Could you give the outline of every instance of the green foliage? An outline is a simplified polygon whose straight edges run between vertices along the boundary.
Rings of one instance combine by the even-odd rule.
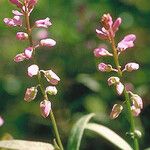
[[[51,144],[40,142],[27,141],[21,140],[3,140],[5,141],[0,141],[0,148],[5,148],[19,150],[54,150],[54,148]]]
[[[79,119],[73,127],[71,131],[70,137],[69,138],[68,145],[67,149],[70,150],[79,150],[80,145],[83,134],[87,124],[89,121],[94,115],[95,114],[89,114],[87,115],[86,115]]]

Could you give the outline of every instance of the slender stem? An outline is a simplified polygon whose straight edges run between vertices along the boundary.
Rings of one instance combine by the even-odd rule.
[[[135,129],[135,124],[131,109],[130,99],[128,94],[126,90],[125,88],[123,92],[125,97],[126,103],[128,114],[130,125],[130,132],[133,133],[134,133]],[[117,51],[115,44],[115,42],[114,38],[111,38],[111,43],[113,51],[113,55],[115,64],[117,68],[119,77],[122,78],[122,73],[121,68],[119,62]],[[133,140],[134,150],[139,150],[139,145],[137,137],[133,136]]]
[[[34,54],[35,56],[35,48],[33,44],[32,35],[32,31],[31,27],[30,22],[29,14],[27,10],[27,8],[25,5],[25,12],[24,12],[26,27],[26,32],[28,33],[29,39],[29,43],[31,47],[33,47]],[[60,137],[57,126],[55,118],[52,109],[50,112],[50,116],[52,123],[52,124],[56,138],[57,142],[59,146],[60,150],[63,150],[63,147]],[[37,79],[40,86],[40,88],[44,98],[47,100],[48,100],[48,97],[44,90],[44,87],[41,80],[41,75],[39,72],[38,75]],[[33,58],[35,64],[36,60],[35,58],[33,55],[34,59]]]

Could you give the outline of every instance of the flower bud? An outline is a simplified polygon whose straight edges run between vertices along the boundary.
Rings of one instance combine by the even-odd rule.
[[[26,57],[25,57],[24,53],[19,53],[21,54],[17,54],[14,59],[15,62],[19,62],[23,61]]]
[[[124,85],[120,82],[116,84],[116,90],[119,96],[120,95],[122,94],[124,89]]]
[[[141,110],[141,109],[134,106],[131,106],[131,109],[133,116],[138,116],[140,114]]]
[[[131,100],[133,103],[133,105],[137,108],[142,109],[143,107],[143,103],[142,99],[139,95],[135,94],[132,94],[131,99]]]
[[[98,66],[99,71],[104,72],[109,72],[113,70],[112,66],[108,64],[102,63],[101,62]]]
[[[28,67],[28,76],[33,77],[31,76],[37,75],[39,71],[39,67],[38,66],[34,64],[35,65],[30,65],[32,66]]]
[[[16,16],[23,16],[23,13],[22,13],[17,10],[12,10],[12,13]]]
[[[43,46],[52,47],[56,45],[56,41],[52,39],[44,39],[40,41],[40,46]]]
[[[109,86],[115,84],[119,83],[120,81],[121,80],[117,77],[112,76],[112,78],[111,76],[108,80],[108,84]]]
[[[112,26],[113,23],[112,18],[109,13],[108,14],[104,14],[102,17],[101,22],[103,26],[106,30],[109,30]]]
[[[100,47],[95,49],[94,48],[94,53],[95,57],[108,56],[114,56],[112,54],[108,52],[105,48]]]
[[[46,77],[47,81],[54,85],[57,85],[60,80],[60,78],[51,70],[46,70],[48,71],[44,71],[44,76]]]
[[[108,35],[104,32],[97,29],[96,28],[96,32],[97,36],[101,39],[105,39],[103,40],[108,39]]]
[[[123,106],[119,104],[115,104],[112,109],[112,110],[110,114],[110,118],[113,119],[117,118],[121,112],[123,108]]]
[[[138,130],[135,130],[134,133],[137,138],[141,138],[142,137],[142,133]]]
[[[117,18],[114,23],[112,27],[114,33],[117,31],[122,21],[121,18]]]
[[[24,32],[19,32],[16,34],[16,38],[19,40],[24,40],[28,39],[28,34]]]
[[[35,26],[39,28],[43,27],[41,28],[47,28],[53,24],[50,22],[50,18],[47,17],[46,19],[38,20],[35,22]]]
[[[131,72],[135,70],[139,69],[139,64],[135,63],[128,63],[125,65],[125,69],[123,69],[129,72]]]
[[[24,50],[24,54],[26,57],[26,59],[28,59],[32,58],[33,48],[34,47],[29,47]]]
[[[56,95],[57,94],[57,90],[55,86],[48,86],[45,91],[47,93],[51,95]]]
[[[47,100],[43,100],[42,102],[41,100],[40,106],[41,114],[44,118],[48,117],[49,114],[51,110],[51,102]]]
[[[35,99],[36,96],[38,91],[36,87],[30,87],[32,88],[27,88],[24,99],[25,101],[29,102]]]
[[[0,115],[0,125],[1,127],[4,123],[4,121],[2,117]]]
[[[20,1],[18,0],[8,0],[13,4],[15,4],[18,8],[22,8],[22,5]]]

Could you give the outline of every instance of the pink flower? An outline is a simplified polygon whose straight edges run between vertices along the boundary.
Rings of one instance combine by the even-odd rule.
[[[124,89],[124,85],[120,82],[116,84],[116,90],[119,96],[120,95],[122,94]]]
[[[39,67],[38,66],[34,64],[35,65],[30,65],[32,66],[28,67],[28,76],[33,77],[31,76],[37,75],[39,71]]]
[[[45,118],[48,117],[49,114],[51,110],[51,102],[47,100],[43,100],[40,104],[41,115]]]
[[[118,29],[122,21],[121,18],[117,18],[114,23],[112,27],[114,33],[115,32],[118,30]]]
[[[57,90],[55,86],[50,86],[46,87],[46,88],[45,92],[51,95],[56,95],[57,94]]]
[[[125,70],[129,72],[131,72],[135,70],[138,70],[139,68],[139,64],[132,62],[134,63],[128,63],[125,65],[125,69],[122,71],[126,71]]]
[[[0,125],[1,127],[4,123],[4,121],[2,117],[0,115]]]
[[[123,51],[128,48],[130,48],[134,46],[134,43],[133,42],[135,41],[136,37],[134,34],[130,34],[126,36],[125,36],[123,40],[122,41],[118,43],[118,51]]]
[[[98,65],[98,69],[102,72],[109,72],[113,70],[111,65],[103,63],[101,63]]]
[[[26,59],[28,59],[32,58],[33,48],[34,47],[29,47],[24,50],[24,54],[26,57]]]
[[[132,94],[131,98],[131,102],[132,100],[133,104],[136,108],[143,109],[143,103],[142,99],[139,95],[135,94],[132,93],[131,96]]]
[[[16,37],[18,40],[24,40],[28,39],[28,34],[24,32],[17,32]]]
[[[140,108],[136,108],[135,106],[131,106],[131,109],[133,116],[138,116],[140,114],[141,110]]]
[[[37,4],[37,0],[28,0],[28,8],[31,9]]]
[[[105,48],[100,47],[95,49],[94,48],[94,53],[95,57],[108,56],[114,56],[112,54],[108,52]]]
[[[121,112],[123,108],[122,105],[118,104],[115,104],[112,109],[112,110],[110,114],[110,118],[113,119],[117,118]]]
[[[13,4],[15,4],[18,8],[22,8],[22,5],[20,1],[18,0],[8,0]]]
[[[47,28],[53,24],[50,22],[50,18],[47,17],[46,19],[38,20],[35,22],[35,26],[39,28],[43,27],[41,28]]]
[[[117,18],[113,24],[112,17],[111,18],[110,14],[104,14],[102,17],[101,21],[103,26],[101,29],[101,30],[96,29],[96,32],[99,38],[104,39],[110,39],[110,38],[115,36],[115,34],[119,27],[122,21],[121,22],[121,18]]]
[[[13,19],[9,18],[4,18],[4,22],[6,25],[15,27],[16,26],[22,26],[22,20],[20,16],[14,16],[14,18]]]
[[[12,13],[16,16],[23,16],[23,14],[17,10],[12,10]]]
[[[117,77],[111,76],[113,77],[108,78],[108,84],[109,86],[114,84],[118,84],[120,81],[121,80]]]
[[[60,80],[60,78],[51,70],[46,70],[48,71],[44,71],[44,76],[46,77],[47,81],[54,85],[57,85]]]
[[[52,47],[56,45],[56,41],[52,39],[44,39],[40,41],[40,46],[43,46]]]
[[[37,94],[37,92],[38,92],[36,87],[30,87],[32,88],[27,88],[24,99],[25,101],[30,102],[30,101],[34,100]]]
[[[22,61],[27,57],[23,54],[25,53],[19,53],[21,54],[17,54],[14,59],[15,62],[20,62]]]

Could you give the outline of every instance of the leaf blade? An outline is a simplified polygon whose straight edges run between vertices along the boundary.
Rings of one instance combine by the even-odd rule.
[[[42,150],[40,149],[45,150],[54,150],[54,148],[51,144],[42,142],[31,141],[19,140],[2,140],[4,141],[0,141],[0,148],[5,148],[19,150]]]
[[[69,150],[79,150],[80,145],[84,130],[86,126],[86,125],[89,121],[94,115],[93,113],[86,115],[80,118],[73,127],[71,131],[71,132],[67,148]]]
[[[117,134],[115,132],[108,128],[102,125],[94,123],[88,123],[86,127],[86,129],[90,130],[98,134],[109,141],[110,142],[115,145],[119,148],[123,150],[133,150],[129,144]]]

